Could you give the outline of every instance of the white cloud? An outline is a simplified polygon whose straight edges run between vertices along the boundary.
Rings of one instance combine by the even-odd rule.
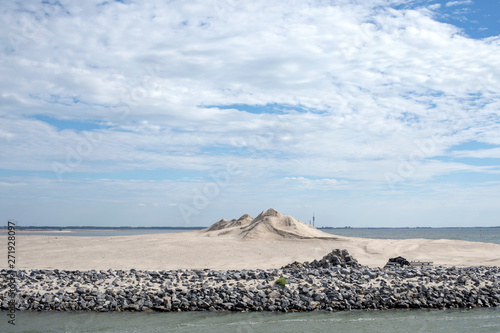
[[[401,164],[420,151],[418,143],[434,137],[435,148],[414,165],[415,171],[405,182],[425,182],[447,174],[472,171],[491,175],[491,168],[425,160],[446,154],[447,149],[470,140],[500,144],[498,111],[500,66],[498,39],[475,40],[464,37],[457,27],[435,21],[427,8],[435,10],[437,5],[413,9],[396,10],[389,6],[405,1],[381,1],[374,2],[339,1],[334,4],[296,1],[271,4],[265,1],[239,2],[186,2],[110,3],[100,5],[96,2],[51,4],[34,2],[7,3],[0,15],[1,70],[0,97],[0,169],[44,172],[49,179],[57,179],[54,164],[64,167],[64,179],[71,180],[74,173],[95,174],[97,179],[105,178],[105,173],[164,170],[178,187],[179,197],[190,199],[192,183],[209,179],[211,173],[225,169],[229,163],[236,163],[242,174],[232,179],[232,185],[244,187],[254,183],[255,191],[266,183],[295,185],[303,189],[381,190],[386,188],[385,173],[397,173]],[[90,131],[60,130],[32,117],[37,114],[74,121],[88,120],[105,125],[103,129]],[[253,114],[234,107],[230,110],[215,106],[236,104],[288,106],[281,114]],[[85,181],[71,185],[86,192]],[[466,1],[453,1],[445,5],[470,4]],[[189,179],[190,186],[181,185]]]
[[[450,155],[457,158],[500,158],[500,148],[491,148],[491,149],[469,150],[457,151],[453,151]]]
[[[285,177],[284,180],[293,184],[298,184],[298,186],[304,189],[323,190],[329,190],[342,189],[341,185],[347,184],[347,182],[345,181],[334,179],[311,179],[303,177]]]
[[[11,187],[24,186],[28,185],[26,183],[16,182],[0,182],[0,187]]]
[[[473,3],[473,1],[471,0],[466,0],[462,1],[451,1],[446,3],[447,8],[448,7],[460,5],[469,5]]]

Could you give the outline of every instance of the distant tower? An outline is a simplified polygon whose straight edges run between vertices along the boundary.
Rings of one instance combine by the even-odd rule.
[[[312,220],[313,224],[311,225],[315,226],[315,220],[314,211],[313,214]]]

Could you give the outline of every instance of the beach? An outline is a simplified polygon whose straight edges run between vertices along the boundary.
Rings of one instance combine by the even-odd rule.
[[[319,260],[334,249],[346,249],[361,265],[371,267],[383,267],[389,258],[401,256],[411,261],[431,261],[437,266],[451,267],[484,266],[500,266],[500,244],[496,244],[442,239],[380,239],[345,237],[329,234],[270,208],[253,218],[246,213],[237,219],[217,221],[206,229],[186,232],[125,236],[101,237],[73,237],[61,235],[46,236],[42,235],[18,235],[16,242],[17,259],[16,268],[25,269],[103,270],[114,269],[127,270],[131,269],[148,270],[205,269],[217,270],[238,269],[276,269],[295,261],[300,262]],[[0,240],[0,246],[5,248],[7,239],[3,236]]]
[[[312,239],[252,240],[244,241],[231,237],[206,237],[199,231],[188,232],[130,236],[100,237],[86,237],[17,235],[17,269],[52,269],[83,270],[96,269],[100,270],[117,269],[169,270],[174,269],[266,269],[279,268],[294,261],[303,262],[321,258],[333,249],[346,249],[363,265],[371,267],[383,267],[390,257],[402,256],[410,260],[433,261],[434,265],[451,266],[500,266],[500,245],[495,244],[450,240],[433,240],[423,239],[397,240],[339,237],[334,236],[329,239]],[[0,247],[6,248],[6,237],[1,237]]]

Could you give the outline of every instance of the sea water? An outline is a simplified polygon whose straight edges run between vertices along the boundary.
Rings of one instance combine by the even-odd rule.
[[[413,239],[417,238],[430,239],[438,239],[461,240],[477,242],[483,242],[500,244],[500,227],[496,228],[479,228],[474,228],[344,228],[322,229],[325,232],[340,236],[382,239]]]
[[[214,333],[239,332],[243,333],[276,332],[296,333],[311,332],[382,332],[386,333],[401,332],[500,332],[500,308],[487,308],[485,309],[455,310],[408,310],[362,311],[291,313],[221,313],[199,312],[167,313],[133,313],[129,312],[111,313],[102,313],[84,312],[76,313],[54,312],[17,312],[15,326],[8,324],[4,311],[0,325],[0,332],[76,332],[167,332],[188,333],[195,332]]]
[[[332,229],[321,229],[322,231],[339,236],[368,238],[385,239],[410,239],[414,238],[464,240],[468,241],[493,243],[500,244],[500,228],[334,228]],[[17,236],[28,235],[70,236],[81,237],[131,236],[135,235],[154,234],[180,232],[186,232],[186,229],[74,229],[64,233],[47,231],[23,231]]]

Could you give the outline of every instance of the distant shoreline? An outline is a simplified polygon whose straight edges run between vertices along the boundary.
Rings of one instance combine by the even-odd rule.
[[[90,230],[152,230],[150,229],[159,230],[201,230],[207,227],[130,227],[124,226],[120,227],[106,226],[101,227],[97,226],[68,226],[64,227],[50,226],[21,226],[17,225],[15,230],[28,231],[46,231],[48,230],[53,231]],[[6,230],[9,228],[6,226],[1,226],[0,230]]]
[[[329,230],[330,229],[479,229],[496,228],[500,228],[500,226],[478,226],[462,227],[458,226],[450,227],[351,227],[348,226],[344,227],[319,227],[317,228],[321,230],[325,229]]]
[[[15,230],[36,232],[39,231],[45,231],[49,230],[52,231],[71,232],[71,230],[201,230],[207,228],[202,226],[192,227],[169,227],[161,226],[141,227],[119,226],[121,227],[105,226],[67,226],[63,227],[55,226],[23,226],[17,225]],[[345,227],[318,227],[319,230],[344,229],[479,229],[493,229],[500,228],[500,226],[484,226],[462,227],[458,226],[454,227],[351,227],[347,226]],[[8,226],[0,226],[0,232],[8,229]]]

